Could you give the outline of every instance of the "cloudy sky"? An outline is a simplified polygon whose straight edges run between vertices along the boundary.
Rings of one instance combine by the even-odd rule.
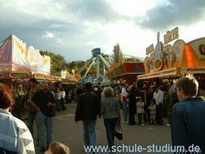
[[[91,58],[91,50],[97,47],[101,48],[101,52],[108,54],[113,54],[113,47],[119,42],[123,54],[141,57],[145,57],[145,49],[153,43],[155,45],[157,41],[157,32],[160,32],[160,38],[163,43],[163,35],[169,30],[171,30],[176,27],[179,27],[179,38],[187,42],[200,37],[205,37],[205,0],[10,0],[6,1],[0,0],[0,41],[2,41],[12,33],[22,40],[27,43],[28,47],[32,45],[36,49],[51,51],[57,54],[63,55],[67,61],[84,60]]]

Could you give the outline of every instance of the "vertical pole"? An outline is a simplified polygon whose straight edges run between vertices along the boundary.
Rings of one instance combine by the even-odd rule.
[[[96,71],[96,75],[98,79],[99,76],[100,69],[99,62],[99,55],[96,60],[97,70]]]

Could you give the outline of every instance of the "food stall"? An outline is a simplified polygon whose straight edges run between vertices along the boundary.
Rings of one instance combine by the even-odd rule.
[[[24,109],[24,104],[27,98],[26,95],[27,95],[28,87],[27,83],[30,78],[36,78],[39,82],[40,83],[45,82],[49,82],[49,84],[53,84],[52,83],[57,81],[61,81],[61,77],[57,76],[54,76],[50,74],[50,57],[45,55],[42,55],[38,49],[37,51],[34,47],[30,46],[27,49],[26,43],[21,40],[15,36],[11,35],[1,42],[0,43],[0,83],[3,83],[7,85],[11,88],[14,95],[15,103],[14,109],[12,110],[12,114],[16,116],[17,117],[22,118],[21,116],[23,115]]]

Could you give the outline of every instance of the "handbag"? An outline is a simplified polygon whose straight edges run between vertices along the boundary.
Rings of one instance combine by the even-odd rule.
[[[115,128],[115,132],[114,135],[118,140],[122,140],[123,138],[122,129],[120,121],[119,123],[118,121]]]

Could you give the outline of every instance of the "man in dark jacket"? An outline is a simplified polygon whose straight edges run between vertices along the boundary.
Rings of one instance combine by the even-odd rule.
[[[171,124],[171,128],[172,142],[174,146],[182,146],[181,150],[185,149],[188,150],[188,153],[199,153],[199,148],[204,154],[205,152],[205,101],[199,97],[196,97],[198,92],[198,83],[195,78],[189,77],[183,77],[176,82],[177,92],[178,97],[180,101],[174,105],[172,111]],[[183,151],[174,151],[177,153],[181,153],[185,151]],[[177,149],[176,147],[175,150]]]
[[[84,138],[85,146],[95,146],[96,142],[96,137],[95,128],[97,116],[100,112],[100,101],[98,96],[93,92],[92,91],[92,84],[89,82],[85,84],[86,92],[82,93],[79,97],[79,99],[77,105],[75,116],[75,120],[76,122],[82,120],[84,129]]]

